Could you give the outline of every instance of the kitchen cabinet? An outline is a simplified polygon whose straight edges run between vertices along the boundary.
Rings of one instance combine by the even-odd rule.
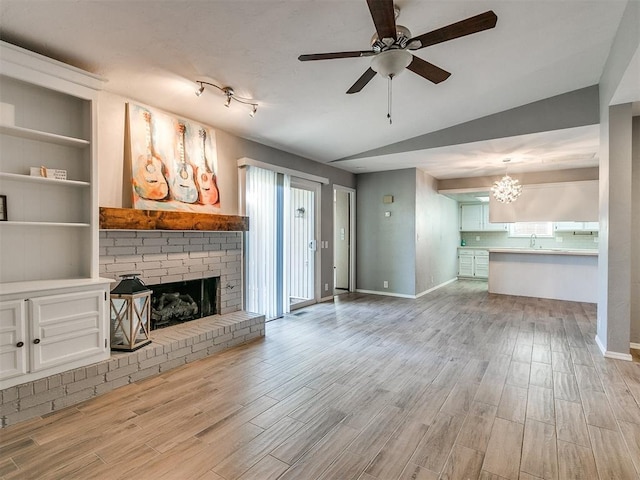
[[[109,355],[108,342],[108,331],[103,320],[107,311],[107,283],[99,287],[91,287],[79,289],[61,289],[62,293],[9,300],[0,303],[0,389],[106,359]]]
[[[599,231],[599,222],[555,222],[554,225],[554,231],[562,232],[563,231],[591,231],[595,232]]]
[[[469,231],[473,232],[482,231],[508,231],[508,224],[502,223],[489,223],[489,204],[460,204],[460,231]]]
[[[484,279],[488,278],[489,268],[489,254],[487,250],[458,249],[458,276],[460,277]]]

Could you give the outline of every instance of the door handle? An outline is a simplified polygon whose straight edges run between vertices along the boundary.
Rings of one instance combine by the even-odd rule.
[[[314,238],[314,240],[311,240],[308,245],[308,248],[313,251],[316,251],[317,247],[317,242]]]

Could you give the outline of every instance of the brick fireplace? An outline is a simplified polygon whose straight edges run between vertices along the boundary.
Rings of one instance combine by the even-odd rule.
[[[140,273],[140,279],[147,285],[161,284],[208,278],[219,277],[219,296],[217,310],[220,315],[242,310],[242,232],[180,231],[116,230],[102,230],[100,234],[100,276],[118,280],[120,275],[128,273]]]

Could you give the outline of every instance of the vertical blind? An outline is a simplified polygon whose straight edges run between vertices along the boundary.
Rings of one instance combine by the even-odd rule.
[[[267,319],[275,318],[281,314],[278,310],[279,291],[277,274],[278,238],[278,178],[275,172],[257,167],[249,166],[246,173],[246,210],[250,220],[250,228],[246,235],[246,307],[248,311],[264,314]]]

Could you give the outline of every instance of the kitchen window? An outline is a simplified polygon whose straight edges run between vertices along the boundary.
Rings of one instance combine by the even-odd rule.
[[[509,224],[509,237],[529,237],[534,234],[538,237],[553,237],[553,222],[517,222]]]

